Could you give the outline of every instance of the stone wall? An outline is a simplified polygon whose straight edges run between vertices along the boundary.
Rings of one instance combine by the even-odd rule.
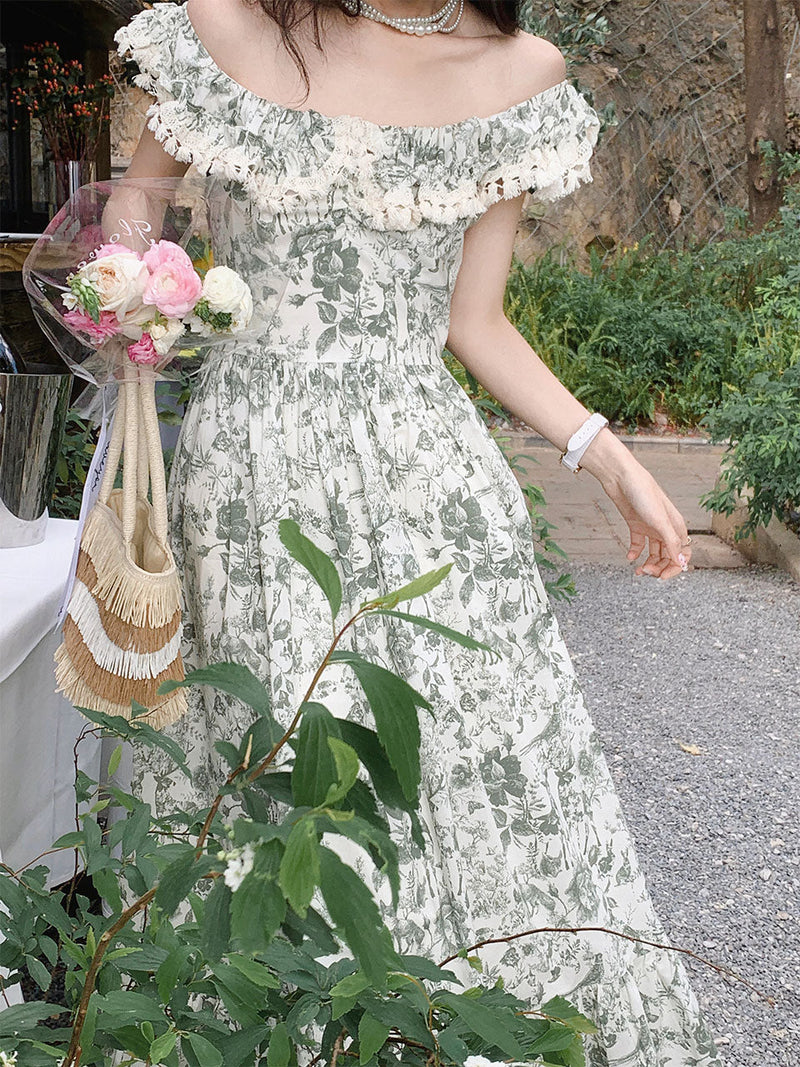
[[[722,205],[746,206],[744,123],[744,73],[742,0],[571,0],[583,12],[599,12],[608,19],[612,31],[606,43],[588,63],[569,64],[568,72],[604,119],[608,111],[616,114],[602,135],[592,162],[593,182],[580,188],[575,194],[541,210],[529,199],[518,239],[518,253],[525,261],[560,243],[582,262],[592,244],[601,251],[619,245],[630,245],[652,231],[656,245],[681,246],[690,234],[711,239],[723,231]],[[112,66],[121,86],[112,110],[112,160],[116,173],[123,171],[141,133],[150,97],[137,87],[125,87],[120,60],[112,54]],[[790,3],[786,3],[784,35],[787,51],[787,101],[789,146],[800,151],[800,40]]]

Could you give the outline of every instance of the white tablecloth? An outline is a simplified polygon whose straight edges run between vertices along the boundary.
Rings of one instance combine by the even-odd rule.
[[[45,541],[32,547],[0,549],[0,857],[15,869],[47,850],[56,838],[74,828],[74,769],[73,746],[86,721],[55,689],[53,654],[62,636],[52,631],[69,571],[77,525],[73,520],[49,519]],[[97,738],[88,737],[79,745],[79,766],[93,778],[99,778],[101,746]],[[73,852],[60,852],[43,860],[51,870],[50,884],[59,884],[73,875]]]

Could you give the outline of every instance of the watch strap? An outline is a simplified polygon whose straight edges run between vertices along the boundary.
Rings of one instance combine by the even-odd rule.
[[[608,425],[608,419],[599,412],[595,412],[589,416],[579,428],[572,434],[567,443],[567,448],[561,455],[561,463],[576,473],[581,469],[579,461],[591,442],[600,430]]]

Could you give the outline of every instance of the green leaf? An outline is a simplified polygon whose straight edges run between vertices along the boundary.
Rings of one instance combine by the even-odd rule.
[[[112,914],[116,915],[121,914],[123,908],[119,885],[118,875],[115,870],[105,869],[94,872],[91,877],[93,885],[99,896],[110,906]]]
[[[282,1022],[278,1022],[273,1030],[270,1039],[267,1056],[267,1067],[288,1067],[291,1054],[291,1045],[286,1025]]]
[[[18,1034],[23,1036],[43,1019],[66,1012],[67,1008],[59,1005],[40,1002],[13,1005],[0,1010],[0,1037],[12,1037]]]
[[[248,705],[260,715],[271,717],[271,699],[268,691],[262,682],[245,666],[234,662],[221,662],[188,672],[182,681],[169,681],[162,683],[158,690],[160,694],[170,692],[177,688],[195,685],[207,685],[233,696]]]
[[[279,521],[279,536],[282,543],[292,557],[308,571],[322,590],[329,602],[333,619],[337,615],[341,606],[342,595],[341,582],[335,565],[331,559],[311,541],[301,533],[298,525],[294,520],[284,519]]]
[[[511,1032],[515,1019],[509,1008],[491,1007],[481,1003],[477,997],[451,993],[443,993],[436,997],[438,1001],[451,1010],[478,1036],[491,1045],[495,1046],[508,1056],[520,1060],[525,1059],[525,1052]]]
[[[86,708],[80,708],[81,715],[101,726],[111,734],[127,740],[133,740],[151,747],[159,748],[167,754],[187,778],[191,779],[184,752],[174,740],[136,718],[129,720],[121,716],[108,715]],[[142,714],[148,710],[132,700],[132,708]],[[167,683],[162,683],[161,689]]]
[[[217,878],[206,900],[203,921],[200,925],[203,949],[208,959],[212,962],[218,961],[228,948],[230,937],[230,912],[233,894],[222,878]]]
[[[66,848],[71,848],[85,844],[85,835],[83,831],[71,831],[58,838],[52,845],[53,849]]]
[[[388,966],[395,968],[399,961],[391,942],[391,936],[383,923],[377,906],[369,890],[352,868],[342,862],[336,854],[327,848],[320,848],[319,852],[321,892],[331,918],[373,985],[384,987]]]
[[[52,977],[50,972],[38,958],[27,954],[25,956],[25,963],[31,978],[33,979],[43,992],[46,992],[51,983]]]
[[[411,582],[388,594],[372,601],[362,603],[362,607],[369,603],[378,603],[387,607],[393,607],[398,603],[428,593],[446,577],[453,565],[452,562],[419,576]]]
[[[405,797],[396,773],[390,763],[376,733],[352,720],[339,719],[338,723],[342,739],[353,748],[369,773],[375,793],[386,807],[392,809],[408,810],[413,807]]]
[[[149,1054],[149,1059],[152,1065],[163,1063],[166,1057],[171,1053],[177,1042],[177,1033],[171,1028],[154,1040],[151,1044]]]
[[[397,906],[400,885],[397,847],[391,837],[382,830],[358,817],[352,817],[347,822],[331,821],[329,825],[324,825],[329,819],[329,815],[317,815],[316,819],[318,828],[325,832],[341,834],[356,842],[369,852],[378,869],[385,874],[391,885],[393,906]]]
[[[281,863],[279,877],[279,885],[292,907],[301,917],[305,917],[307,909],[320,878],[320,856],[316,832],[313,822],[309,819],[302,819],[292,828]]]
[[[328,741],[330,737],[339,738],[338,720],[321,703],[307,702],[301,706],[302,714],[291,781],[294,805],[316,807],[324,801],[330,788],[338,782],[336,759]]]
[[[419,761],[420,731],[416,706],[430,709],[431,705],[424,697],[394,673],[354,653],[335,649],[329,660],[348,664],[353,669],[369,701],[376,724],[378,736],[392,766],[395,770],[406,798],[409,802],[416,802],[420,780],[420,765]]]
[[[169,1003],[170,996],[177,984],[178,978],[188,955],[188,949],[174,949],[158,966],[156,972],[156,983],[161,1001],[165,1004]]]
[[[493,657],[500,658],[500,653],[491,646],[472,637],[455,630],[428,618],[395,610],[383,609],[377,609],[374,613],[398,618],[437,633],[446,638],[460,645],[469,649],[486,651]]]
[[[276,989],[280,988],[281,983],[263,963],[235,953],[231,953],[228,958],[231,965],[240,971],[252,982],[256,985],[263,988]]]
[[[327,805],[335,803],[344,798],[355,784],[360,766],[358,757],[354,749],[339,738],[334,736],[329,736],[327,740],[335,760],[338,782],[330,787],[323,803]]]
[[[188,894],[194,885],[201,872],[200,863],[196,860],[194,851],[191,847],[188,852],[167,866],[161,874],[155,896],[155,903],[164,911],[165,915],[172,915],[179,904]]]
[[[215,1046],[200,1034],[191,1032],[181,1036],[181,1043],[188,1042],[195,1056],[200,1067],[222,1067],[223,1061],[223,1055]]]
[[[149,804],[138,802],[136,806],[125,821],[121,842],[122,855],[126,856],[130,855],[140,848],[147,838],[151,824],[152,814]]]
[[[107,772],[110,777],[117,771],[121,760],[123,749],[122,744],[118,744],[112,752],[108,762]]]
[[[233,894],[231,908],[231,934],[244,952],[259,952],[268,946],[281,924],[286,914],[286,900],[278,885],[273,881],[259,876],[251,870]]]
[[[599,1032],[594,1024],[563,997],[555,996],[540,1006],[540,1010],[543,1014],[557,1018],[574,1031],[585,1034],[593,1034]]]
[[[156,1023],[163,1023],[167,1022],[162,1008],[154,999],[141,993],[127,990],[116,989],[97,997],[99,1011],[105,1014],[117,1017],[132,1018],[140,1022],[145,1020]]]
[[[366,1065],[384,1045],[390,1033],[389,1027],[365,1012],[360,1020],[358,1029],[359,1051],[359,1065]]]

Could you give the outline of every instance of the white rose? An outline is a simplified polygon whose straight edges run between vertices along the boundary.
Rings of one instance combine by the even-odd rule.
[[[249,288],[237,272],[225,266],[217,266],[209,269],[204,278],[202,288],[202,294],[207,301],[211,310],[215,312],[227,312],[235,314],[244,299],[249,292]]]
[[[149,330],[156,352],[160,355],[166,355],[175,342],[185,333],[184,322],[178,318],[171,318],[165,323],[153,323]]]
[[[79,271],[79,277],[92,284],[98,293],[100,309],[116,313],[121,321],[138,321],[136,317],[143,305],[142,301],[143,293],[149,278],[149,272],[145,263],[132,253],[115,253],[91,262]]]

